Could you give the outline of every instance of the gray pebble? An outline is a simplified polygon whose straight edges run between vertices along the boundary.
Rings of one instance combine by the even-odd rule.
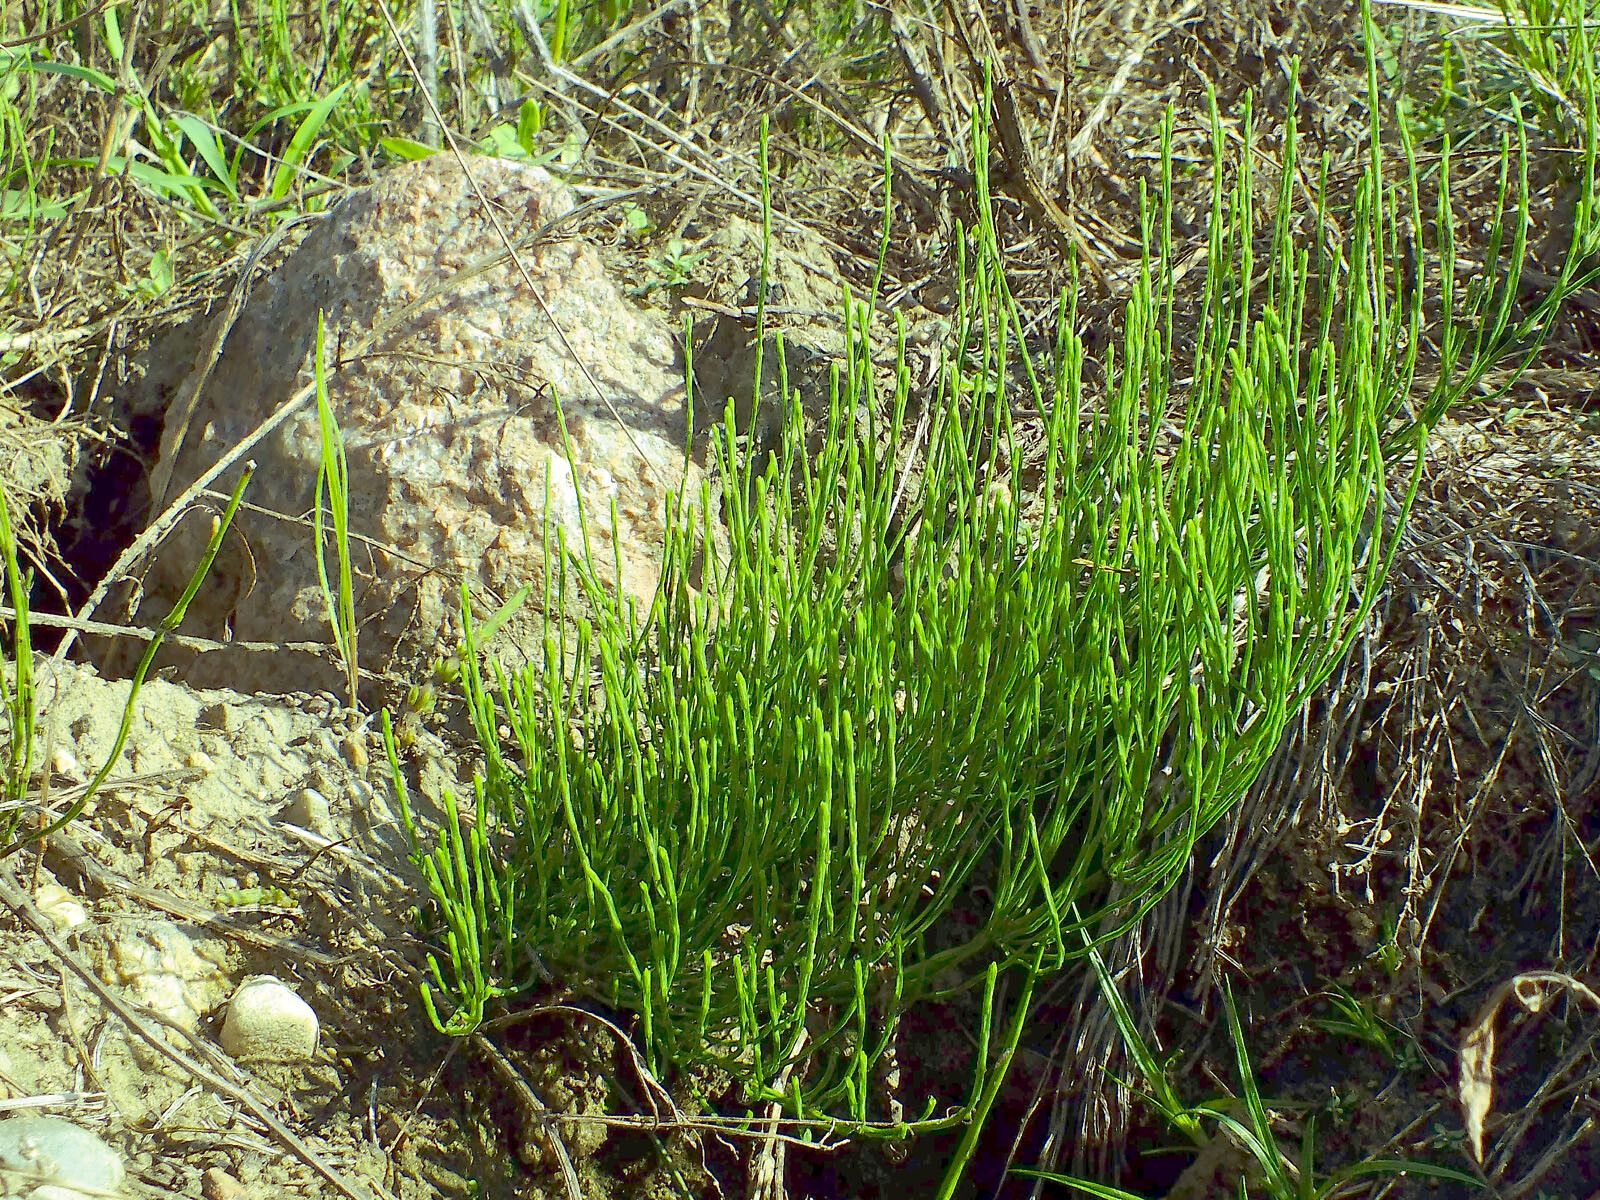
[[[82,1200],[115,1192],[122,1182],[125,1172],[121,1159],[101,1138],[65,1120],[46,1116],[26,1116],[0,1121],[0,1200]]]

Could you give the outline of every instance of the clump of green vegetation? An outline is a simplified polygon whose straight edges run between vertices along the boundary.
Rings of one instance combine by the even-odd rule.
[[[549,980],[636,1015],[643,1052],[658,1072],[715,1068],[736,1080],[743,1105],[779,1106],[800,1128],[900,1136],[936,1121],[898,1122],[873,1083],[909,1004],[981,990],[980,1081],[958,1119],[981,1117],[996,1080],[985,1072],[1001,976],[1026,997],[1033,981],[1120,933],[1173,884],[1199,838],[1245,794],[1296,712],[1344,654],[1390,570],[1430,427],[1491,368],[1528,353],[1595,246],[1592,71],[1584,73],[1588,144],[1572,252],[1550,297],[1524,317],[1513,314],[1528,227],[1525,152],[1502,146],[1498,212],[1513,214],[1490,238],[1487,267],[1465,288],[1458,283],[1446,151],[1430,220],[1404,115],[1388,148],[1374,116],[1362,176],[1347,201],[1332,201],[1326,164],[1302,162],[1289,112],[1276,180],[1259,179],[1249,112],[1234,170],[1216,119],[1209,248],[1196,328],[1179,332],[1171,223],[1171,129],[1164,131],[1161,182],[1145,209],[1143,258],[1101,392],[1089,386],[1073,297],[1062,298],[1050,349],[1028,343],[991,217],[984,123],[972,130],[978,221],[959,245],[955,332],[915,461],[905,461],[914,399],[903,350],[891,393],[880,395],[867,342],[873,303],[852,303],[820,452],[807,454],[798,410],[774,455],[753,455],[730,414],[712,434],[730,550],[719,558],[709,493],[679,507],[655,604],[642,614],[603,587],[586,543],[550,562],[544,665],[514,672],[480,666],[469,616],[462,686],[485,758],[464,823],[453,799],[437,846],[407,818],[446,935],[425,1000],[441,1030],[471,1031],[491,1004]],[[1436,383],[1415,392],[1425,330],[1438,352]],[[1273,211],[1256,211],[1261,184],[1277,185]],[[1412,253],[1435,255],[1439,272],[1415,272]],[[1386,490],[1397,461],[1410,483]]]

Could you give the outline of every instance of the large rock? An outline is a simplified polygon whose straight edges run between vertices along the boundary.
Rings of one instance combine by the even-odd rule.
[[[511,261],[475,189],[449,155],[393,168],[373,186],[346,199],[253,294],[228,339],[174,456],[168,501],[245,437],[312,378],[318,312],[326,313],[328,355],[343,362],[329,389],[349,456],[352,531],[374,542],[354,546],[360,663],[401,680],[418,678],[455,624],[462,579],[470,585],[482,614],[530,580],[537,590],[501,643],[503,653],[538,656],[546,515],[578,546],[580,496],[605,581],[647,605],[657,584],[668,491],[698,492],[702,473],[685,455],[682,359],[665,321],[626,300],[592,249],[558,224],[573,209],[570,193],[541,169],[485,159],[470,160],[470,170],[519,248],[532,287]],[[280,516],[244,512],[182,630],[215,639],[255,642],[329,641],[309,522],[320,453],[315,405],[306,405],[248,455],[259,463],[246,500]],[[274,693],[339,688],[342,675],[331,659],[303,652],[245,653],[231,649],[170,655],[190,684]],[[139,621],[148,625],[170,611],[204,545],[210,522],[199,513],[184,520],[144,579]],[[560,397],[573,460],[563,446],[555,398]],[[235,467],[214,486],[224,492],[239,473]],[[376,329],[376,344],[362,351],[361,340]]]

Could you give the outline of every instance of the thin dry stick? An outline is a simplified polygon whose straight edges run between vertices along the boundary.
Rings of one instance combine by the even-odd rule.
[[[0,353],[37,351],[44,352],[97,337],[113,320],[109,317],[92,323],[64,329],[36,329],[0,334]]]
[[[98,636],[134,638],[149,641],[160,635],[160,631],[149,627],[117,624],[29,611],[28,618],[31,626],[59,628]],[[321,654],[327,650],[327,644],[320,642],[262,642],[242,641],[222,642],[198,636],[170,633],[165,635],[169,644],[204,652],[223,650],[257,652],[280,652],[285,650]],[[15,621],[17,614],[11,607],[0,605],[0,617]],[[371,678],[380,678],[374,673],[366,672]]]
[[[437,29],[438,16],[436,0],[419,0],[418,11],[418,64],[414,74],[425,100],[428,111],[421,124],[421,139],[426,145],[438,147],[442,121],[438,104],[438,52]]]
[[[752,1200],[785,1200],[787,1195],[785,1181],[787,1142],[770,1135],[755,1153],[750,1164],[747,1196]],[[789,1059],[776,1082],[773,1090],[780,1091],[786,1089],[807,1039],[807,1031],[802,1028],[796,1036],[789,1052]],[[783,1106],[781,1102],[775,1101],[767,1105],[766,1134],[776,1135]]]
[[[1009,168],[1027,206],[1064,248],[1074,250],[1104,292],[1109,286],[1105,270],[1076,220],[1065,212],[1041,182],[1028,138],[1023,131],[1010,77],[982,10],[978,10],[976,23],[969,23],[956,0],[946,0],[946,8],[959,34],[975,73],[981,78],[987,67],[990,84],[995,126]]]
[[[359,1191],[272,1113],[271,1107],[249,1091],[175,1049],[156,1025],[172,1029],[198,1048],[203,1044],[189,1031],[152,1013],[146,1016],[114,993],[59,939],[50,923],[11,880],[0,874],[0,900],[43,940],[60,961],[76,976],[147,1045],[202,1084],[235,1101],[263,1124],[284,1148],[350,1200],[370,1200],[373,1194],[384,1200],[394,1200],[376,1181],[368,1181],[373,1193]]]
[[[83,23],[90,21],[109,8],[120,7],[124,0],[103,0],[82,11],[75,11],[73,17],[58,22],[40,31],[8,40],[0,40],[0,49],[14,49],[33,44],[48,44],[67,31],[75,32],[84,27]]]

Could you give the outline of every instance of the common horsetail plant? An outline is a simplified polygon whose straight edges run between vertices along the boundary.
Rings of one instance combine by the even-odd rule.
[[[1007,995],[1015,1019],[1034,980],[1116,936],[1173,885],[1197,841],[1251,786],[1293,715],[1344,655],[1391,569],[1428,429],[1488,368],[1531,346],[1556,300],[1520,317],[1513,308],[1529,215],[1521,147],[1503,153],[1501,212],[1511,213],[1483,275],[1458,283],[1447,178],[1428,201],[1402,115],[1392,160],[1375,121],[1358,185],[1335,202],[1326,163],[1304,162],[1287,113],[1275,180],[1262,180],[1249,112],[1233,167],[1215,117],[1209,239],[1197,314],[1180,315],[1173,239],[1171,122],[1118,344],[1091,387],[1073,296],[1061,300],[1051,348],[1029,346],[992,219],[985,124],[972,129],[978,219],[957,246],[959,310],[935,395],[914,395],[904,349],[888,395],[875,377],[867,334],[872,305],[846,301],[847,350],[836,368],[821,447],[808,450],[798,400],[776,452],[755,451],[730,414],[711,434],[727,536],[723,551],[710,492],[678,507],[656,601],[643,615],[606,589],[586,551],[551,562],[544,663],[515,672],[480,666],[469,616],[462,688],[485,756],[464,823],[449,796],[441,843],[417,851],[447,932],[425,999],[442,1030],[472,1030],[491,1004],[549,979],[636,1016],[641,1049],[660,1073],[727,1072],[750,1107],[775,1105],[804,1126],[894,1137],[953,1118],[900,1122],[878,1080],[907,1006],[970,991],[981,1020],[974,1099],[952,1119],[980,1118],[1019,1026],[990,1046]],[[1595,240],[1588,183],[1561,289],[1570,290]],[[1444,367],[1431,391],[1413,394],[1425,332]],[[920,453],[906,454],[917,405],[928,415]],[[1275,185],[1276,205],[1257,213],[1260,184]],[[1425,246],[1439,269],[1414,269]]]

